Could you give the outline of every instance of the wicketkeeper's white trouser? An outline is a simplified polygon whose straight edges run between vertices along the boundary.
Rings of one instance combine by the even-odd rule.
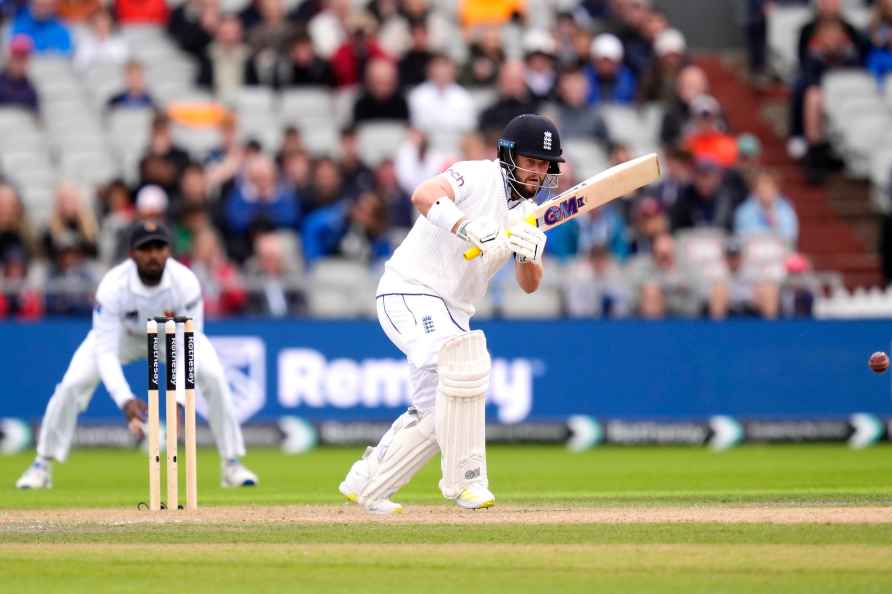
[[[100,377],[95,350],[95,339],[91,330],[75,352],[61,381],[57,386],[47,406],[41,425],[37,448],[37,455],[62,461],[67,458],[75,433],[77,416],[86,409],[100,381]],[[218,356],[209,339],[203,333],[196,333],[196,393],[203,397],[207,405],[207,420],[215,438],[219,454],[225,459],[241,457],[246,453],[240,426],[236,417],[231,394]],[[146,339],[138,341],[123,341],[119,355],[122,365],[146,358]],[[182,385],[183,372],[181,367],[177,374],[178,385]],[[160,361],[164,361],[164,343],[162,335]],[[185,357],[181,356],[177,359],[182,363]],[[137,395],[144,400],[146,395]]]

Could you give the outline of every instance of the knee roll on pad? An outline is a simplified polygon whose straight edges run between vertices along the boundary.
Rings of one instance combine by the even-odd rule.
[[[484,334],[480,331],[474,331],[451,339],[444,344],[439,353],[438,360],[439,383],[435,411],[437,438],[440,444],[442,473],[441,490],[446,498],[457,498],[469,484],[480,484],[488,486],[485,455],[485,396],[488,388],[491,363]]]

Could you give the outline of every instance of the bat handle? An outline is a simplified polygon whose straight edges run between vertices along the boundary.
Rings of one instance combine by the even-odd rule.
[[[480,256],[482,252],[479,247],[473,246],[464,252],[463,256],[466,261],[470,261],[475,259]],[[533,214],[525,220],[526,223],[536,227],[536,218]],[[506,228],[505,233],[506,237],[511,237],[511,230]]]

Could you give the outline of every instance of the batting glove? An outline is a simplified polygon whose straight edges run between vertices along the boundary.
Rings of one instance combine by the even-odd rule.
[[[480,249],[483,255],[492,257],[510,252],[510,248],[506,236],[498,222],[493,218],[484,216],[462,223],[457,230],[457,235]]]
[[[536,227],[526,224],[521,224],[512,228],[509,240],[509,247],[517,256],[519,263],[533,262],[541,266],[542,262],[542,257],[547,240],[546,234]]]

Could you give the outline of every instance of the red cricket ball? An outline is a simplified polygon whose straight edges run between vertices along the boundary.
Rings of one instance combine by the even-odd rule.
[[[884,352],[874,352],[869,359],[869,367],[876,373],[883,373],[889,368],[890,364],[889,356]]]

